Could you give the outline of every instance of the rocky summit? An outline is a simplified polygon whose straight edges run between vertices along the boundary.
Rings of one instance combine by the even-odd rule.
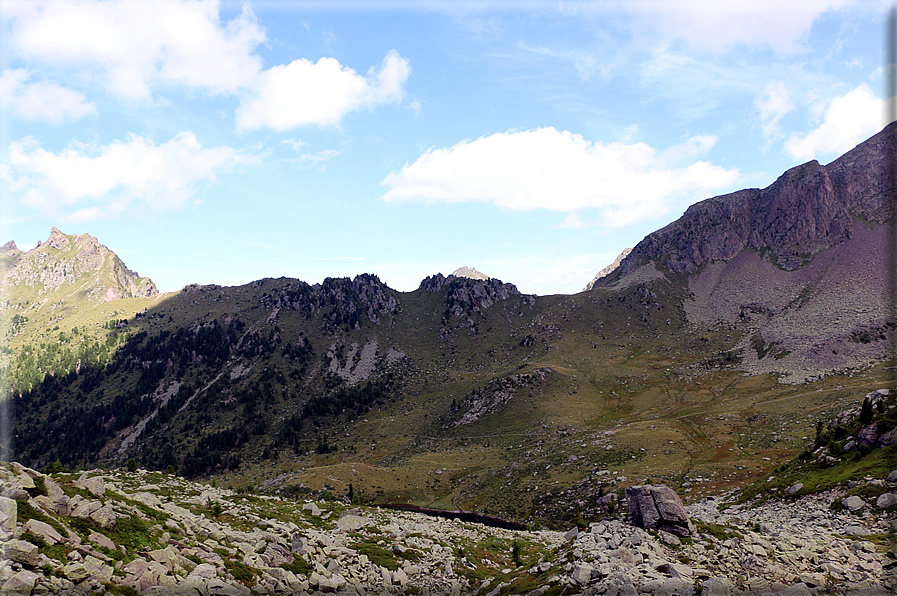
[[[597,286],[618,288],[652,279],[682,279],[692,295],[682,303],[690,323],[697,326],[737,326],[749,332],[734,347],[743,354],[742,366],[752,374],[774,373],[787,382],[799,383],[883,357],[888,346],[884,338],[893,323],[888,318],[886,295],[889,264],[887,240],[893,230],[894,196],[887,187],[889,159],[893,159],[897,124],[893,124],[826,166],[812,161],[788,170],[767,188],[742,190],[693,204],[680,219],[642,239],[613,271],[594,282]]]
[[[0,537],[5,558],[0,564],[0,592],[6,594],[147,594],[192,596],[270,594],[399,594],[462,595],[553,594],[582,595],[655,594],[712,596],[742,594],[814,595],[818,594],[885,595],[897,589],[894,557],[877,551],[872,538],[894,528],[896,494],[890,491],[891,501],[841,506],[844,494],[836,490],[791,500],[727,505],[712,497],[681,510],[694,529],[685,536],[637,526],[646,516],[624,508],[603,520],[566,531],[514,531],[414,513],[355,506],[343,501],[288,499],[218,488],[140,469],[44,474],[14,463],[1,466]],[[669,504],[679,499],[664,486],[640,493]],[[870,483],[897,491],[897,482],[871,478]]]

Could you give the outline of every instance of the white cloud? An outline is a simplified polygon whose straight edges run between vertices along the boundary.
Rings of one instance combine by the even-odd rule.
[[[117,141],[94,150],[83,144],[74,144],[57,154],[43,148],[38,140],[29,137],[10,143],[4,177],[11,192],[20,196],[22,203],[54,216],[62,215],[72,220],[84,221],[101,217],[116,217],[131,201],[141,201],[158,210],[177,209],[193,197],[204,185],[215,182],[217,172],[239,165],[259,162],[259,156],[241,152],[227,146],[203,148],[192,132],[182,132],[159,146],[143,136],[130,136],[127,141]]]
[[[139,2],[124,0],[93,1],[89,0],[4,0],[4,19],[11,21],[11,35],[5,42],[24,58],[67,67],[76,67],[100,79],[110,93],[130,100],[150,98],[152,86],[177,85],[202,89],[214,94],[232,93],[253,83],[261,70],[261,59],[252,52],[267,36],[246,4],[240,16],[225,24],[220,21],[217,0],[143,0]]]
[[[30,83],[31,73],[23,68],[13,70],[5,70],[0,77],[0,107],[8,113],[24,120],[57,124],[69,120],[74,120],[96,113],[96,106],[91,102],[86,101],[86,97],[78,92],[50,82],[41,81]]]
[[[882,100],[876,97],[868,85],[863,84],[841,96],[836,97],[825,107],[821,122],[818,127],[804,135],[793,133],[785,143],[785,149],[794,160],[802,162],[825,156],[835,156],[848,151],[867,138],[882,129],[884,109]]]
[[[345,114],[385,103],[401,102],[410,70],[408,62],[395,51],[388,53],[379,68],[372,68],[364,77],[332,58],[322,58],[316,63],[302,59],[265,70],[256,49],[267,40],[266,33],[246,3],[240,15],[227,22],[222,21],[217,0],[3,0],[4,17],[10,24],[7,45],[19,59],[60,67],[86,80],[99,82],[111,95],[133,101],[151,99],[156,91],[173,87],[199,90],[214,95],[240,94],[242,100],[237,112],[237,130],[252,130],[266,127],[281,131],[303,125],[337,126]]]
[[[794,106],[790,100],[788,91],[783,81],[775,81],[767,84],[764,89],[763,96],[756,101],[755,105],[760,111],[761,126],[764,137],[770,139],[779,138],[783,135],[780,126],[780,121],[783,116],[793,110]]]
[[[605,226],[621,226],[655,217],[667,211],[671,203],[679,200],[704,198],[709,192],[731,186],[740,178],[737,170],[729,170],[701,161],[675,168],[674,162],[694,155],[697,147],[709,148],[714,137],[702,136],[660,153],[645,143],[632,144],[591,142],[576,134],[551,128],[499,133],[471,141],[463,141],[449,148],[428,150],[413,163],[389,174],[382,183],[390,188],[383,197],[387,202],[415,201],[455,203],[471,201],[492,203],[503,208],[520,211],[542,208],[562,212],[572,212],[586,207],[602,210]]]
[[[236,114],[237,131],[255,130],[266,127],[279,131],[310,125],[325,127],[336,127],[347,113],[391,102],[401,102],[404,94],[403,86],[410,73],[409,63],[394,50],[385,56],[378,70],[371,68],[365,78],[332,58],[322,58],[315,63],[305,59],[296,59],[288,65],[276,66],[262,73],[252,93],[243,98]]]
[[[316,164],[327,161],[341,154],[343,150],[334,150],[323,150],[316,153],[309,153],[301,155],[297,160],[301,162],[309,162]]]
[[[754,0],[747,2],[692,0],[683,0],[672,2],[665,0],[628,1],[621,3],[621,8],[635,16],[640,27],[646,25],[664,40],[683,40],[694,49],[713,52],[724,52],[740,45],[757,46],[768,46],[777,52],[792,53],[801,51],[814,21],[824,13],[851,4],[854,0]]]
[[[307,143],[299,139],[288,139],[280,141],[284,144],[286,144],[293,148],[296,151],[300,151]]]

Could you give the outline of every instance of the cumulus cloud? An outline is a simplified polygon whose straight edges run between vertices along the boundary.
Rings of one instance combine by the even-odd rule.
[[[814,129],[803,135],[793,133],[785,143],[785,149],[794,160],[802,162],[827,156],[836,156],[849,150],[882,128],[882,117],[884,110],[882,100],[876,97],[867,84],[861,85],[841,96],[836,97],[825,107],[821,123]]]
[[[390,188],[382,198],[390,202],[417,200],[428,202],[487,202],[506,209],[521,211],[541,208],[567,213],[594,207],[602,212],[604,226],[624,226],[662,214],[677,200],[703,198],[712,191],[731,186],[739,179],[739,173],[702,161],[676,167],[679,163],[692,157],[698,147],[709,148],[715,138],[703,135],[660,153],[645,143],[635,144],[591,142],[576,134],[551,128],[498,133],[471,141],[463,141],[449,148],[430,149],[415,161],[388,175],[382,183]],[[575,226],[578,219],[570,219],[566,224]]]
[[[852,3],[852,0],[754,0],[750,2],[708,2],[704,0],[683,0],[675,2],[660,0],[643,0],[621,3],[622,9],[637,17],[639,23],[647,25],[663,39],[684,41],[695,49],[714,52],[725,52],[739,45],[759,46],[766,45],[779,52],[792,53],[801,51],[807,35],[814,21],[824,13]]]
[[[95,103],[88,102],[83,94],[50,82],[43,81],[29,82],[32,73],[24,69],[4,70],[0,78],[0,107],[8,113],[23,120],[56,124],[66,121],[78,119],[96,113]]]
[[[346,113],[390,102],[401,102],[410,69],[407,61],[394,51],[387,54],[379,68],[372,68],[364,77],[332,58],[322,58],[316,63],[302,59],[264,70],[257,48],[267,40],[266,32],[246,3],[240,15],[225,23],[220,16],[218,0],[4,0],[4,18],[10,25],[6,45],[19,59],[63,68],[86,80],[98,82],[109,94],[131,101],[150,99],[159,89],[180,88],[199,90],[212,95],[240,95],[241,103],[236,117],[238,130],[252,130],[266,127],[281,131],[303,125],[337,126]]]
[[[237,131],[255,130],[265,127],[280,131],[310,125],[325,127],[336,127],[347,113],[391,102],[401,102],[404,92],[404,85],[410,73],[409,63],[394,50],[386,55],[378,70],[373,68],[364,76],[330,58],[322,58],[315,63],[305,59],[296,59],[288,65],[275,66],[263,73],[253,91],[243,98],[236,114]]]
[[[11,1],[4,4],[5,17],[12,22],[11,35],[7,43],[22,57],[55,65],[80,67],[98,77],[111,94],[132,100],[150,98],[152,87],[159,85],[178,85],[203,89],[211,93],[232,93],[253,83],[261,69],[261,60],[253,52],[267,37],[247,4],[240,15],[224,25],[221,21],[216,0],[148,0],[137,2],[123,0]]]
[[[789,93],[783,81],[776,81],[768,83],[765,87],[763,94],[755,103],[760,112],[761,127],[764,136],[768,139],[780,138],[782,134],[780,123],[782,117],[793,110],[794,106],[790,100]]]
[[[3,176],[10,192],[19,196],[23,204],[40,210],[48,214],[78,221],[117,216],[125,206],[134,201],[142,202],[153,208],[163,210],[179,208],[198,193],[203,186],[216,181],[218,172],[243,164],[255,163],[261,158],[224,146],[204,149],[192,132],[182,132],[166,142],[158,145],[143,136],[135,136],[94,149],[82,144],[73,144],[58,154],[44,149],[38,140],[29,137],[10,143],[9,156]]]

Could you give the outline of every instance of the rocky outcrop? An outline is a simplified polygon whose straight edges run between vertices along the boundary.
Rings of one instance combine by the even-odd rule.
[[[0,247],[0,257],[7,258],[14,257],[21,253],[14,241],[10,241]]]
[[[681,218],[642,240],[622,262],[617,274],[598,281],[598,285],[606,285],[652,261],[662,262],[664,270],[694,274],[705,263],[730,260],[745,250],[767,253],[772,263],[784,270],[797,270],[821,251],[849,240],[854,232],[854,218],[875,223],[887,222],[892,212],[885,189],[887,157],[895,154],[885,150],[886,139],[893,141],[897,127],[895,123],[828,165],[822,166],[815,160],[788,170],[771,185],[763,189],[747,189],[703,201],[691,206]]]
[[[599,280],[613,273],[619,266],[623,259],[631,253],[632,248],[627,248],[622,251],[622,253],[615,258],[613,262],[599,271],[593,278],[583,289],[583,291],[588,291],[594,288]]]
[[[454,271],[451,275],[457,277],[463,277],[471,279],[483,280],[487,280],[491,279],[490,276],[484,274],[480,272],[474,268],[466,266],[462,266]]]
[[[687,513],[678,495],[670,488],[664,485],[641,485],[627,488],[625,492],[630,514],[635,525],[642,527],[666,532],[688,538],[692,533]]]
[[[339,327],[360,329],[363,318],[379,325],[381,317],[398,313],[401,307],[395,293],[375,275],[363,274],[353,278],[327,278],[320,284],[311,285],[298,280],[272,279],[257,280],[251,284],[253,288],[265,290],[260,300],[263,306],[273,310],[269,322],[274,322],[280,309],[285,308],[305,313],[308,317],[319,311],[324,310],[324,333],[330,333]],[[216,296],[222,296],[222,289],[217,286],[186,286],[181,293],[197,293],[201,295],[194,300],[194,304],[205,302],[215,303]]]

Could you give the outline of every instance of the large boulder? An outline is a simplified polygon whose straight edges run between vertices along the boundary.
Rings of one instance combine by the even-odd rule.
[[[95,497],[103,497],[105,493],[105,483],[102,476],[96,476],[92,477],[88,476],[88,472],[84,472],[74,484],[76,487],[85,489],[92,493]]]
[[[687,537],[692,535],[689,518],[679,497],[672,489],[664,485],[641,485],[627,488],[625,492],[633,523],[638,526],[668,532],[680,536]]]
[[[15,539],[7,541],[3,546],[5,559],[33,567],[37,565],[39,561],[39,551],[37,546],[27,541]]]

